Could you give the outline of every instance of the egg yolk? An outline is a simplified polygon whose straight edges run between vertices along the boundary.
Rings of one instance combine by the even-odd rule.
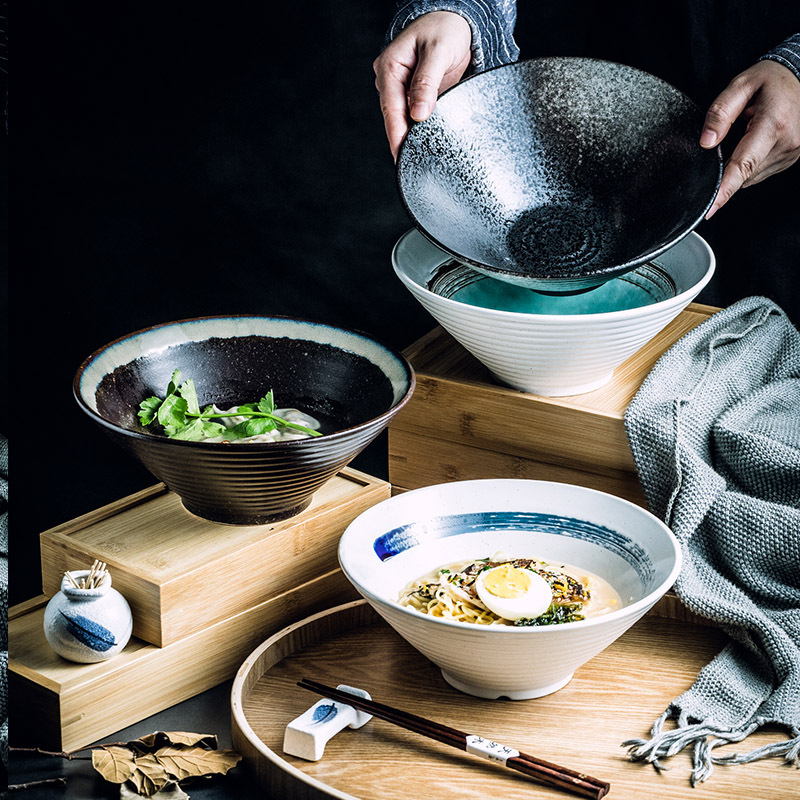
[[[528,571],[507,564],[489,571],[484,580],[484,587],[493,595],[503,598],[515,598],[524,596],[530,589],[532,581]]]

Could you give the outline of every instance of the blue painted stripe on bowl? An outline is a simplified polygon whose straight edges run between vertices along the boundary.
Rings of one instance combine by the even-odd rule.
[[[385,561],[404,551],[429,541],[462,534],[501,529],[507,531],[550,533],[583,540],[596,544],[624,559],[635,571],[646,587],[654,576],[654,567],[646,553],[639,545],[624,535],[610,528],[576,518],[535,512],[504,512],[478,512],[438,517],[401,526],[386,533],[374,540],[373,547],[380,560]]]

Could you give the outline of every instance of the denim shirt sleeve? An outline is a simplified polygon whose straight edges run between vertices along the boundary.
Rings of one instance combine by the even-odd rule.
[[[471,72],[480,72],[487,69],[516,61],[519,57],[519,50],[513,36],[516,19],[516,0],[424,0],[397,0],[395,12],[386,35],[384,46],[394,39],[407,25],[423,14],[435,11],[451,11],[464,17],[469,24],[472,32],[472,51]]]
[[[800,80],[800,33],[791,36],[760,58],[759,61],[767,59],[777,61],[790,70]]]

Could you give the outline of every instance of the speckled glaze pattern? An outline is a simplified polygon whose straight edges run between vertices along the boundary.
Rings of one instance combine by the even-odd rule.
[[[449,482],[399,494],[368,509],[349,525],[339,543],[339,560],[345,574],[370,605],[403,637],[441,669],[446,680],[461,691],[487,698],[525,699],[549,694],[567,684],[575,671],[634,624],[671,587],[681,567],[680,545],[666,525],[645,509],[608,494],[569,484],[532,480],[498,479]],[[510,558],[529,557],[585,568],[611,583],[622,599],[622,607],[607,614],[572,623],[542,627],[477,626],[426,615],[396,602],[407,584],[446,564],[493,556],[500,551]],[[376,541],[411,529],[414,536],[403,539],[404,548],[387,559]],[[568,524],[554,524],[554,520],[578,520],[584,535],[574,533]],[[519,524],[505,525],[510,515]]]
[[[94,663],[107,660],[121,652],[129,640],[132,632],[132,613],[129,605],[123,596],[113,587],[110,575],[106,575],[105,579],[98,587],[90,589],[75,588],[66,577],[62,580],[61,589],[49,600],[44,613],[43,624],[45,637],[52,648],[60,655],[68,660],[80,663]],[[71,572],[78,582],[89,574],[89,570],[78,570]]]
[[[517,284],[553,292],[574,291],[599,284],[628,271],[672,247],[698,225],[713,202],[721,178],[722,162],[720,150],[703,150],[698,144],[704,113],[680,91],[650,74],[616,63],[592,59],[555,57],[519,61],[468,78],[443,94],[429,120],[413,125],[399,152],[396,177],[401,198],[417,228],[441,248],[485,274]]]
[[[364,334],[314,322],[278,317],[237,316],[202,318],[168,323],[130,334],[103,347],[84,361],[75,376],[73,391],[80,408],[116,442],[181,497],[185,509],[203,518],[230,524],[264,524],[293,516],[308,506],[315,491],[353,459],[384,429],[413,393],[416,378],[405,357]],[[256,401],[271,389],[280,407],[297,407],[317,418],[322,425],[320,437],[264,443],[209,443],[173,440],[141,428],[137,415],[140,401],[152,395],[162,396],[175,368],[194,380],[201,407],[214,402],[221,407]]]
[[[393,250],[392,259],[396,274],[411,293],[442,327],[489,369],[498,382],[522,391],[549,396],[576,395],[597,389],[612,379],[613,371],[678,315],[711,279],[715,268],[714,254],[704,240],[693,232],[656,259],[658,267],[669,279],[674,287],[664,300],[625,310],[586,314],[535,314],[486,308],[461,302],[433,292],[428,287],[439,269],[450,260],[450,255],[434,245],[417,230],[413,229],[401,237]]]

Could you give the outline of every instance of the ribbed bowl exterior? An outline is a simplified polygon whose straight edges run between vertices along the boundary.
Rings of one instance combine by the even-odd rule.
[[[436,295],[425,294],[412,284],[409,289],[431,315],[470,352],[488,368],[499,381],[519,390],[549,396],[578,394],[598,388],[610,380],[615,369],[643,346],[685,308],[690,300],[665,308],[650,316],[605,324],[593,324],[589,316],[582,321],[555,321],[549,316],[546,322],[534,318],[500,320],[482,315],[477,307],[448,305],[436,302]]]
[[[236,448],[187,447],[176,453],[175,443],[168,440],[143,440],[106,428],[112,439],[139,459],[146,468],[180,497],[187,510],[206,519],[232,524],[262,524],[290,517],[304,510],[310,503],[314,492],[346,465],[377,436],[394,416],[394,412],[359,429],[323,439],[271,443],[266,449],[243,445]]]
[[[495,626],[489,635],[479,626],[449,627],[445,635],[435,626],[426,625],[425,621],[400,612],[389,604],[367,597],[373,608],[401,636],[442,670],[462,683],[491,696],[535,696],[539,689],[563,683],[580,667],[608,646],[636,622],[651,606],[641,609],[630,615],[619,617],[610,623],[586,629],[559,630],[557,626],[537,629],[528,636],[520,636],[518,630],[505,631]]]
[[[593,314],[531,314],[484,308],[443,297],[428,289],[429,281],[447,256],[414,230],[403,236],[395,248],[393,259],[395,271],[408,290],[445,330],[489,369],[500,382],[518,390],[548,396],[564,396],[584,393],[598,388],[610,380],[614,371],[684,310],[711,278],[715,265],[713,254],[707,244],[693,232],[658,261],[679,289],[674,297],[637,308]]]

